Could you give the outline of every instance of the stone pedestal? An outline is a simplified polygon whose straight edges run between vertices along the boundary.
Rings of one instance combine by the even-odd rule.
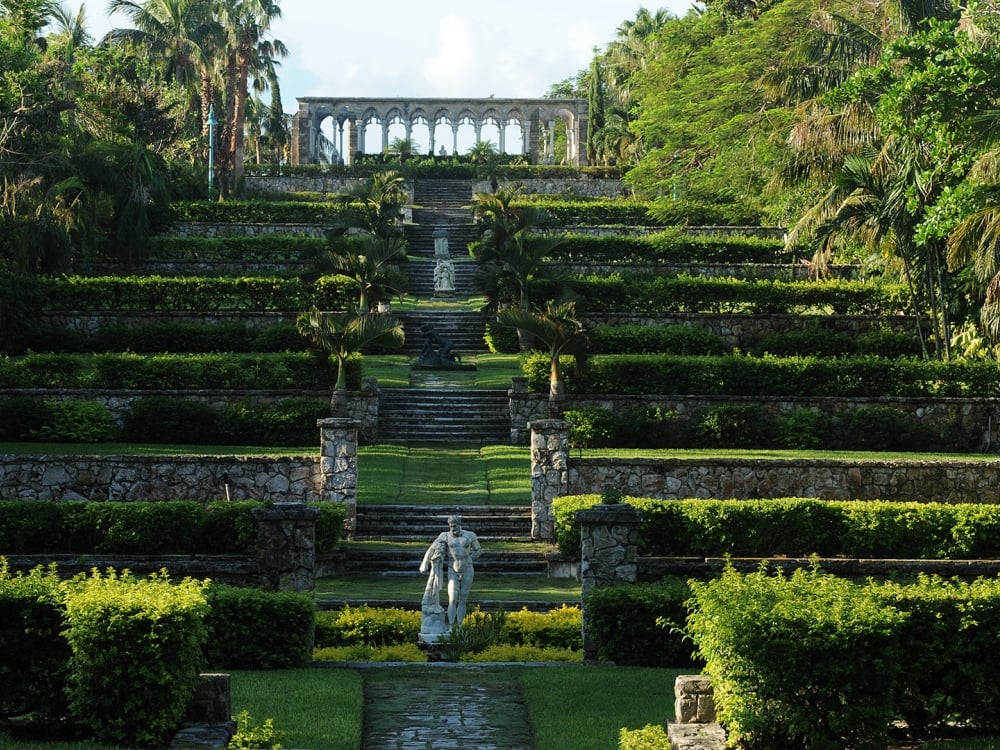
[[[675,681],[675,721],[668,723],[666,728],[673,750],[724,750],[726,743],[725,731],[717,721],[713,689],[709,678],[701,675],[679,675]]]
[[[288,503],[253,509],[253,514],[258,523],[257,559],[260,585],[262,589],[276,591],[312,591],[315,587],[315,549],[316,523],[320,513],[317,508],[298,503]]]
[[[348,535],[353,531],[356,519],[357,505],[357,459],[359,420],[335,417],[317,420],[321,445],[320,468],[321,482],[320,501],[344,503],[347,511],[345,524]]]
[[[586,597],[593,589],[602,587],[636,583],[638,578],[637,560],[639,534],[642,515],[640,511],[624,503],[611,504],[600,504],[590,509],[578,511],[576,517],[581,529],[581,595],[584,611],[584,623],[586,623]],[[597,655],[584,624],[583,639],[585,660],[595,660]]]
[[[552,499],[566,494],[568,486],[569,422],[557,419],[532,421],[528,426],[531,432],[531,484],[532,538],[550,541],[554,539],[554,519],[552,509]]]

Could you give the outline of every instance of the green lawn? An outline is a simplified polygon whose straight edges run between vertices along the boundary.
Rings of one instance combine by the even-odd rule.
[[[513,378],[522,375],[519,356],[515,354],[480,354],[463,356],[463,364],[474,364],[478,368],[474,371],[440,372],[431,373],[442,386],[485,390],[510,389]],[[404,355],[366,355],[362,361],[363,376],[376,378],[381,388],[404,388],[423,384],[429,375],[419,372],[411,372],[411,366],[417,359]]]
[[[572,578],[552,578],[530,575],[492,575],[481,571],[482,566],[478,566],[469,605],[474,606],[477,601],[522,602],[548,602],[557,607],[564,603],[580,604],[580,583]],[[419,602],[423,594],[426,576],[418,573],[415,566],[413,576],[388,576],[376,574],[349,575],[317,579],[315,593],[318,598],[375,602],[388,600]],[[426,544],[420,544],[415,553],[417,564]]]

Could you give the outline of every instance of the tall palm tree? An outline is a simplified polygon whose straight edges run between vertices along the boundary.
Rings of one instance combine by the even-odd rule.
[[[385,242],[402,237],[403,232],[400,226],[408,196],[406,180],[399,172],[389,170],[374,174],[370,180],[355,190],[341,195],[339,199],[342,210],[334,224],[334,234],[342,234],[353,229],[359,229]]]
[[[401,237],[381,240],[370,234],[348,242],[337,252],[327,252],[323,260],[331,270],[352,280],[357,287],[359,296],[357,306],[358,311],[363,314],[369,312],[371,303],[383,301],[386,295],[402,294],[405,290],[405,278],[394,272],[396,264],[406,260],[406,243]]]
[[[297,320],[297,328],[300,334],[307,337],[318,347],[334,356],[337,361],[337,375],[331,400],[331,412],[333,416],[343,416],[346,412],[346,362],[351,355],[359,352],[367,346],[378,343],[401,346],[405,338],[402,323],[395,319],[380,315],[363,315],[353,311],[341,312],[322,312],[314,306],[308,312],[301,314]]]
[[[226,165],[229,191],[239,185],[243,172],[246,113],[250,75],[265,74],[278,58],[287,56],[287,49],[282,42],[268,37],[272,22],[281,18],[281,9],[275,0],[225,0],[220,7],[219,17],[226,35],[228,50],[225,81],[225,119],[222,132],[226,147],[223,155]]]
[[[508,308],[498,314],[497,319],[500,325],[526,331],[547,347],[550,361],[549,406],[550,416],[554,418],[562,415],[565,392],[560,360],[563,354],[580,356],[586,352],[589,342],[585,328],[577,317],[575,303],[571,301],[556,302],[548,301],[544,309],[527,311],[517,308]]]
[[[618,28],[615,40],[608,44],[605,55],[607,61],[608,77],[608,86],[622,107],[630,106],[631,93],[629,83],[632,74],[645,66],[654,49],[654,36],[673,16],[666,8],[651,12],[642,6],[637,12],[634,19],[624,21]]]

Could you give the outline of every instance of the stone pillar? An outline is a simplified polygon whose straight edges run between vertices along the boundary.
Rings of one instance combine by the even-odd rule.
[[[532,120],[526,119],[522,125],[522,155],[529,155],[529,162],[534,164],[537,153],[538,142],[537,141],[538,136],[532,127]]]
[[[452,123],[452,127],[453,143],[452,151],[453,155],[457,155],[458,153],[457,143],[458,139],[459,123]]]
[[[364,154],[366,147],[366,136],[367,122],[360,122],[359,120],[357,130],[357,152]]]
[[[609,504],[601,503],[589,509],[577,511],[576,517],[581,529],[581,599],[584,610],[584,623],[586,623],[586,597],[592,590],[602,587],[636,583],[639,534],[642,516],[641,512],[629,505],[622,503]],[[583,637],[585,661],[596,659],[596,652],[584,625]]]
[[[498,141],[499,151],[501,155],[506,154],[505,133],[506,126],[501,119],[499,126],[499,132]]]
[[[358,121],[352,118],[347,120],[348,134],[346,149],[344,155],[345,164],[349,166],[353,164],[356,152],[359,150],[359,134]]]
[[[382,145],[382,153],[388,152],[389,138],[389,123],[383,119],[381,123]]]
[[[450,258],[448,235],[448,230],[444,227],[439,227],[433,231],[432,235],[434,247],[434,254],[436,258]]]
[[[725,731],[717,721],[713,689],[709,678],[702,675],[681,675],[675,679],[675,721],[667,724],[667,735],[670,741],[670,746],[676,750],[724,750],[726,743]]]
[[[357,509],[357,456],[359,421],[355,419],[333,417],[318,420],[321,444],[320,468],[321,478],[320,501],[345,503],[347,512],[345,526],[348,533],[353,531]]]
[[[552,508],[553,498],[566,494],[568,485],[569,423],[563,420],[553,419],[532,421],[528,426],[531,433],[532,533],[532,538],[546,540],[554,540],[554,522]]]
[[[275,591],[312,591],[315,587],[315,551],[316,523],[320,513],[318,508],[308,506],[303,503],[277,503],[271,506],[252,509],[253,514],[258,523],[257,558],[259,581],[261,589]]]

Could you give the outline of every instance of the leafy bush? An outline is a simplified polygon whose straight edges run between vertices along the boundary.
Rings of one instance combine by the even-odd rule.
[[[333,224],[345,209],[340,204],[327,202],[313,203],[298,201],[246,201],[228,200],[224,202],[206,201],[173,202],[170,206],[170,220],[176,222],[298,224]]]
[[[42,400],[27,398],[14,398],[0,402],[0,439],[15,441],[44,441],[74,443],[93,443],[106,442],[112,438],[112,425],[110,416],[104,406],[96,402],[80,400]]]
[[[480,663],[491,662],[578,662],[582,660],[582,651],[577,649],[529,646],[518,646],[507,644],[496,644],[487,647],[481,651],[462,655],[459,661]]]
[[[672,746],[668,737],[662,725],[647,725],[639,729],[631,730],[624,727],[620,729],[618,750],[671,750]]]
[[[0,557],[0,719],[32,715],[47,718],[59,718],[65,715],[67,707],[64,689],[71,649],[61,632],[63,627],[63,609],[59,578],[54,567],[33,569],[29,574],[10,574],[6,560]]]
[[[777,442],[779,447],[794,450],[808,450],[821,448],[824,442],[824,436],[829,434],[829,420],[823,413],[812,409],[798,409],[790,414],[779,418],[777,429]]]
[[[530,611],[526,608],[508,614],[501,635],[501,641],[506,644],[574,650],[582,649],[582,615],[579,607],[569,607],[564,605],[558,608],[552,609],[546,614]]]
[[[685,603],[691,594],[687,584],[680,579],[668,578],[659,583],[597,588],[589,593],[584,605],[585,628],[599,660],[621,665],[655,667],[673,667],[697,664],[692,658],[692,646],[682,634],[686,619]]]
[[[415,642],[420,631],[421,613],[417,611],[394,608],[380,608],[364,605],[355,607],[349,605],[337,611],[320,611],[316,617],[316,648],[362,645],[380,647]]]
[[[711,582],[691,582],[693,597],[688,628],[705,663],[704,673],[712,679],[720,721],[725,725],[731,740],[750,750],[770,750],[787,747],[833,750],[850,747],[860,750],[885,750],[888,727],[893,717],[893,700],[900,673],[898,642],[905,616],[873,594],[871,589],[818,571],[798,570],[789,577],[763,570],[744,576],[730,569]]]
[[[617,423],[614,415],[610,410],[598,407],[586,407],[564,411],[564,418],[570,423],[569,434],[569,442],[571,447],[609,447],[615,444],[615,439],[617,432]]]
[[[235,716],[236,726],[236,732],[230,739],[227,748],[231,750],[277,750],[282,746],[278,743],[282,735],[274,728],[273,719],[267,717],[262,724],[252,724],[249,712],[245,710]]]
[[[644,236],[631,236],[623,234],[611,234],[600,236],[576,234],[566,234],[564,241],[550,253],[549,258],[554,262],[609,265],[644,264],[688,264],[709,263],[732,264],[759,263],[788,263],[791,259],[780,239],[768,239],[740,236],[692,236],[678,228]],[[648,224],[650,220],[645,218],[635,224]]]
[[[205,237],[177,237],[159,236],[151,238],[149,244],[150,257],[163,261],[184,261],[196,259],[200,262],[232,261],[236,262],[294,260],[313,258],[326,248],[326,240],[321,237],[294,236],[283,234],[253,236]]]
[[[253,589],[214,584],[206,590],[210,613],[207,618],[208,638],[205,645],[205,657],[211,668],[228,669],[284,669],[304,666],[310,661],[313,647],[315,604],[311,595],[288,592],[269,592]]]
[[[110,571],[105,575],[78,576],[65,589],[66,637],[72,650],[66,687],[71,717],[100,742],[131,747],[162,747],[177,728],[197,685],[206,635],[204,620],[207,613],[204,584],[189,579],[173,584],[165,573],[142,580]]]
[[[486,343],[491,353],[506,353],[511,354],[519,352],[520,348],[516,329],[511,327],[501,326],[491,323],[486,323],[484,337]]]
[[[453,625],[449,631],[442,635],[438,643],[446,661],[457,661],[480,653],[502,642],[504,629],[506,625],[507,615],[504,611],[486,612],[478,609],[466,615],[462,624]]]
[[[427,662],[427,656],[414,641],[410,643],[380,647],[357,644],[347,646],[333,647],[329,646],[315,649],[313,655],[313,661],[342,662]]]

